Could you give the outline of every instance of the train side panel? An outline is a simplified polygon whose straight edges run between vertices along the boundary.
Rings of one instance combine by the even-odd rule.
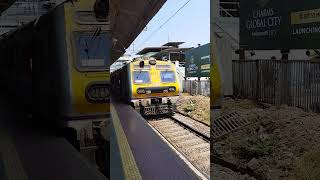
[[[131,78],[130,67],[131,65],[130,64],[127,66],[125,66],[123,76],[124,74],[124,90],[125,88],[124,95],[125,99],[129,100],[130,99],[132,98],[132,93],[133,95],[132,91]]]
[[[70,87],[71,101],[70,105],[72,110],[68,116],[76,117],[79,116],[98,115],[102,115],[109,114],[109,102],[95,103],[88,102],[87,93],[88,88],[94,83],[99,84],[104,84],[104,86],[100,88],[96,88],[101,90],[103,88],[105,92],[100,92],[101,94],[103,93],[107,94],[106,85],[109,87],[110,83],[110,76],[109,71],[108,64],[105,64],[105,69],[97,71],[88,70],[88,71],[79,69],[79,50],[77,46],[77,41],[84,37],[75,37],[85,35],[89,40],[91,35],[92,37],[97,28],[101,28],[101,35],[100,39],[107,38],[104,45],[97,49],[106,53],[105,55],[108,59],[110,48],[109,33],[107,28],[105,24],[97,25],[86,25],[80,24],[78,20],[74,18],[78,12],[91,11],[95,1],[82,1],[73,6],[70,2],[64,5],[65,10],[66,28],[66,41],[68,52],[68,60],[70,83]],[[105,34],[105,36],[101,36]]]
[[[59,104],[60,109],[59,109],[61,116],[63,116],[69,112],[73,111],[72,110],[70,105],[71,103],[70,77],[69,74],[70,69],[68,61],[67,49],[67,45],[65,37],[66,37],[65,24],[65,15],[64,6],[61,6],[57,7],[54,13],[54,33],[57,38],[56,39],[55,43],[54,43],[56,48],[53,55],[54,56],[59,67],[59,68],[55,69],[59,72],[60,75],[58,79],[60,83],[58,87],[56,87],[59,93]]]

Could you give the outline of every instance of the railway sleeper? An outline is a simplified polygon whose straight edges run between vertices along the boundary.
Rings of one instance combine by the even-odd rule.
[[[176,131],[178,132],[173,132],[167,133],[168,135],[173,136],[181,136],[189,134],[188,132],[182,131]]]
[[[208,158],[206,159],[210,159],[209,156],[210,156],[210,152],[209,151],[209,155],[207,151],[203,152],[196,153],[196,156],[194,155],[195,153],[193,152],[188,152],[184,151],[183,153],[188,157],[190,157],[189,159],[192,161],[194,161],[198,159],[198,157],[201,157],[199,156],[203,157],[204,156]]]
[[[204,154],[198,155],[197,156],[194,161],[199,162],[204,162],[207,161],[210,165],[210,158],[207,157],[210,156],[206,153],[202,153]]]
[[[187,140],[188,139],[194,138],[193,139],[196,137],[192,134],[190,134],[186,135],[177,137],[167,137],[174,142],[178,141],[178,142]]]
[[[208,158],[210,154],[210,150],[209,149],[211,148],[201,147],[197,147],[199,148],[186,149],[187,152],[194,153],[198,153],[196,154],[204,152],[208,153]]]
[[[178,131],[180,132],[184,131],[184,128],[180,127],[172,127],[174,128],[167,129],[155,128],[158,129],[160,131],[161,131],[162,134],[169,134],[173,132],[178,132]]]
[[[201,148],[210,149],[210,144],[204,142],[193,146],[189,146],[190,150],[195,150]]]
[[[191,139],[180,143],[176,143],[178,147],[179,146],[183,147],[186,146],[192,146],[197,145],[203,143],[203,141],[199,139]]]
[[[172,122],[174,121],[164,119],[162,120],[155,120],[154,123],[158,125],[157,126],[161,127],[164,126],[173,125],[177,123]]]
[[[165,124],[163,125],[159,124],[155,125],[158,127],[156,128],[166,129],[171,128],[169,129],[176,128],[176,124],[172,123],[173,124]]]

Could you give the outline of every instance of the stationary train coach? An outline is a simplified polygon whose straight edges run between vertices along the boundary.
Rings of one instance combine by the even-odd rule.
[[[108,119],[110,119],[109,100],[110,75],[109,71],[110,51],[111,47],[110,38],[110,29],[108,15],[107,1],[79,0],[62,4],[36,20],[29,23],[15,31],[0,36],[1,69],[3,74],[2,79],[6,78],[7,85],[1,90],[13,94],[7,97],[14,109],[26,110],[25,114],[31,114],[32,118],[21,123],[31,126],[35,130],[50,133],[59,134],[61,129],[71,129],[65,135],[75,147],[81,151],[90,152],[95,152],[100,144],[105,144],[97,141],[104,141],[101,129]],[[96,158],[98,164],[106,166],[105,158]],[[106,150],[99,155],[104,156]]]

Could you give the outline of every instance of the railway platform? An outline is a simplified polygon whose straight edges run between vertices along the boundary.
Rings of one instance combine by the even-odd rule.
[[[1,129],[0,136],[0,180],[44,180],[42,179],[50,180],[68,180],[72,179],[83,180],[93,179],[98,180],[106,180],[105,176],[95,168],[70,144],[63,138],[48,136],[44,136],[33,133],[7,132]]]
[[[160,179],[173,180],[182,179],[187,180],[200,179],[200,177],[194,172],[190,166],[186,164],[172,148],[168,146],[164,140],[150,127],[143,117],[130,106],[113,99],[111,109],[112,118],[111,149],[111,154],[114,154],[111,158],[111,173],[110,177],[111,179],[122,176],[127,176],[123,179]],[[114,167],[122,167],[120,169]]]

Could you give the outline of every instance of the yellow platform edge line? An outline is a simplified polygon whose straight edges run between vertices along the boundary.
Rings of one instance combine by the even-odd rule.
[[[6,135],[2,133],[0,135],[0,152],[2,156],[2,159],[5,170],[6,175],[8,179],[9,180],[28,180],[28,178],[24,168],[17,152],[15,146],[12,142],[10,138]]]
[[[124,132],[119,118],[117,112],[112,104],[111,103],[110,111],[111,109],[112,119],[116,136],[117,144],[120,151],[120,155],[126,180],[142,180],[140,173],[131,150],[125,134]]]

